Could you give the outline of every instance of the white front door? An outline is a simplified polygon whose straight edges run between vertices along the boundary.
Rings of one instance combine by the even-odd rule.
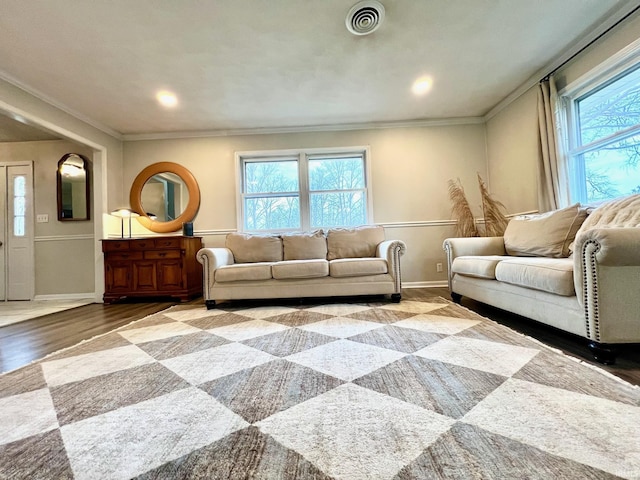
[[[2,213],[2,219],[0,223],[0,239],[3,243],[0,247],[0,275],[2,279],[0,283],[0,300],[32,300],[34,293],[34,233],[33,210],[33,164],[17,163],[2,163],[0,167],[0,209]]]

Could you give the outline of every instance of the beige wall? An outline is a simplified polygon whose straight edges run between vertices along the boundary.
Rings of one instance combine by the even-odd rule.
[[[94,221],[63,222],[57,221],[57,204],[56,173],[58,161],[67,153],[79,153],[91,159],[93,154],[92,149],[69,141],[60,140],[56,141],[20,142],[0,143],[0,162],[33,162],[34,184],[34,214],[48,214],[48,223],[35,223],[35,295],[71,294],[90,293],[94,292],[94,278],[95,274],[93,252],[95,242]]]
[[[408,253],[403,260],[403,279],[407,282],[445,282],[445,273],[436,273],[435,262],[444,262],[442,240],[453,233],[447,189],[447,180],[459,177],[467,189],[469,199],[479,216],[479,193],[477,189],[476,172],[486,175],[485,133],[483,124],[432,127],[406,128],[199,138],[124,142],[124,175],[125,189],[130,187],[136,175],[149,164],[162,161],[172,161],[187,167],[197,179],[201,192],[201,206],[194,223],[196,234],[203,235],[207,246],[223,245],[224,231],[236,230],[236,175],[233,154],[238,151],[359,146],[370,146],[374,222],[387,225],[387,238],[399,238],[407,243]],[[138,224],[134,231],[145,233]]]
[[[537,210],[538,127],[537,122],[537,86],[534,86],[486,122],[487,133],[488,164],[490,188],[495,197],[506,205],[508,212],[513,213]],[[625,47],[640,38],[640,14],[636,14],[610,32],[559,70],[555,75],[558,90],[574,81]]]
[[[537,86],[529,90],[494,117],[489,120],[486,125],[488,156],[489,185],[493,196],[504,204],[508,213],[517,213],[538,210],[537,191],[538,137],[537,102]]]

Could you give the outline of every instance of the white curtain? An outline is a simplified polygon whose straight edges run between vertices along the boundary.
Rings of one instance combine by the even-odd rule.
[[[561,120],[562,116],[554,79],[551,75],[548,80],[541,81],[538,88],[539,155],[538,196],[539,211],[544,212],[560,208],[568,204],[568,190],[565,172],[566,168],[563,159],[565,149],[561,146],[562,138]]]

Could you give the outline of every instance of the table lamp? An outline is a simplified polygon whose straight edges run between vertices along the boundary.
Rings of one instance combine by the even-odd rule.
[[[124,219],[128,217],[129,229],[129,238],[131,238],[131,217],[139,217],[140,215],[129,208],[119,208],[109,213],[113,216],[121,218],[121,238],[124,238]]]

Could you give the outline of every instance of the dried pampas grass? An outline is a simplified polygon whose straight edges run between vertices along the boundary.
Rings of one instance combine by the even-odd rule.
[[[502,236],[508,223],[508,220],[503,212],[506,208],[502,203],[492,198],[488,191],[487,186],[479,174],[478,175],[479,188],[481,192],[483,213],[485,225],[485,236],[489,237],[494,236]]]
[[[456,229],[456,236],[461,237],[475,237],[479,236],[474,217],[465,195],[464,190],[459,179],[455,180],[457,181],[449,180],[449,196],[452,203],[452,217],[457,220]]]

